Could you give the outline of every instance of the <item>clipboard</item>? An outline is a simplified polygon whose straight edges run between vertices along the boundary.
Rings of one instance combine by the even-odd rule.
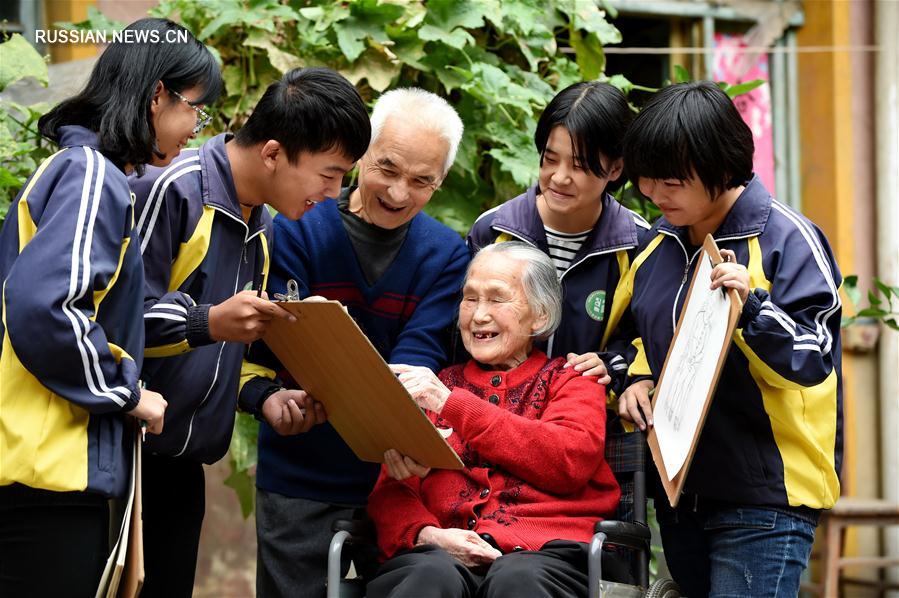
[[[126,500],[123,506],[122,520],[116,540],[104,569],[95,598],[137,598],[143,585],[145,577],[142,526],[142,513],[141,490],[142,467],[141,452],[142,435],[136,421],[132,433],[134,437],[131,473]]]
[[[358,457],[367,462],[383,463],[385,450],[394,449],[427,467],[459,470],[464,466],[458,456],[415,402],[356,323],[338,301],[281,301],[277,304],[297,317],[295,322],[277,318],[272,321],[263,339],[300,386],[325,406],[329,421]]]
[[[722,345],[719,351],[711,383],[707,389],[699,417],[698,424],[692,432],[692,436],[686,458],[680,470],[673,476],[668,476],[655,427],[650,429],[647,439],[654,462],[659,472],[662,484],[672,508],[677,506],[716,388],[729,349],[732,343],[732,337],[742,310],[742,302],[737,291],[733,289],[726,289],[726,295],[730,303],[726,331]],[[669,364],[681,331],[701,268],[697,267],[693,275],[685,302],[680,314],[652,403],[653,414],[661,397],[660,392],[666,379],[666,375],[674,375],[669,370]],[[702,252],[697,259],[701,260],[710,258],[713,267],[723,261],[716,243],[711,235],[707,235],[702,246]]]

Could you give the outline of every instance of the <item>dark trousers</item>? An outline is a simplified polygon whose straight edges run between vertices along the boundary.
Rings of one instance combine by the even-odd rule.
[[[326,594],[327,562],[329,545],[332,537],[331,524],[338,519],[353,519],[355,508],[284,496],[277,493],[257,489],[256,498],[257,554],[256,589],[258,598],[324,598]],[[349,567],[348,561],[344,571]]]
[[[199,542],[205,510],[205,478],[202,464],[186,459],[158,456],[144,450],[142,476],[143,526],[145,561],[145,584],[141,592],[141,598],[170,598],[191,597],[193,590]]]
[[[0,596],[8,598],[94,597],[109,552],[108,503],[103,496],[77,492],[56,492],[37,490],[16,484],[0,488]]]
[[[513,552],[500,557],[484,572],[474,572],[462,565],[443,549],[432,545],[424,545],[391,558],[382,565],[377,576],[367,587],[367,598],[503,598],[522,596],[533,598],[572,598],[587,595],[587,544],[568,541],[552,541],[543,546],[541,550]]]

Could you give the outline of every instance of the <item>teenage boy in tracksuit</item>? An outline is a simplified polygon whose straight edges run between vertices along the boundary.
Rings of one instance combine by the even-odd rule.
[[[797,596],[802,571],[807,564],[820,511],[833,507],[840,493],[842,426],[839,271],[827,239],[809,219],[774,199],[752,172],[753,136],[727,95],[711,81],[668,86],[653,97],[635,120],[625,141],[625,162],[632,181],[664,212],[640,247],[625,286],[639,337],[638,353],[630,368],[631,384],[620,397],[620,413],[645,429],[653,424],[648,392],[658,382],[705,235],[712,234],[727,261],[714,267],[710,279],[694,283],[735,289],[743,301],[742,311],[709,408],[677,508],[672,508],[659,490],[655,504],[668,566],[685,595]]]
[[[163,435],[146,440],[143,472],[146,574],[143,596],[191,596],[198,544],[205,506],[203,463],[213,464],[228,451],[246,344],[261,337],[272,317],[293,318],[261,293],[268,275],[272,220],[265,203],[290,219],[298,219],[315,204],[339,193],[342,178],[366,149],[370,135],[369,117],[356,90],[343,77],[325,68],[291,70],[267,89],[248,121],[236,134],[217,135],[197,149],[186,150],[166,169],[148,169],[144,176],[132,179],[146,276],[145,324],[147,339],[143,377],[149,387],[171,398]],[[324,411],[300,390],[283,390],[240,408],[264,419],[280,434],[297,434],[324,420]]]

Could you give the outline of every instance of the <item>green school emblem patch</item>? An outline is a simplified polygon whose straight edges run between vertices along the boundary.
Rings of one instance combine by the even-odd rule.
[[[602,321],[604,318],[604,313],[606,294],[605,290],[598,290],[591,293],[586,300],[585,307],[587,315],[592,319],[598,321]]]

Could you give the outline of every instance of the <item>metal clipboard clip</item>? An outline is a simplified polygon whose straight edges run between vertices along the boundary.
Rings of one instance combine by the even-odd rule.
[[[289,279],[287,282],[287,294],[277,293],[274,294],[275,299],[279,301],[300,301],[298,283],[293,279]]]

